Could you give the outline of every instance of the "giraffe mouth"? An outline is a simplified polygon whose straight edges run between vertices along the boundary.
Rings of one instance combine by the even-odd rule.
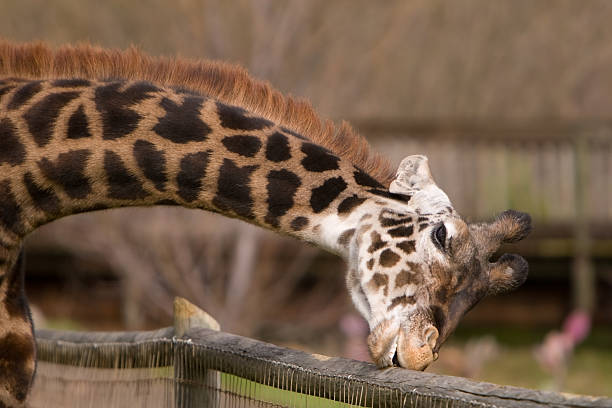
[[[393,365],[399,367],[400,365],[399,358],[398,360],[397,350],[396,350],[393,355],[392,361]]]
[[[393,366],[397,367],[401,367],[398,356],[397,351],[395,351],[392,359]],[[435,361],[438,359],[439,355],[437,352],[433,352],[433,361]]]

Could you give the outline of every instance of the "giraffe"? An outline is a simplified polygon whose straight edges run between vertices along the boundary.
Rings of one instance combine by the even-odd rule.
[[[319,118],[307,103],[282,96],[265,83],[254,80],[243,69],[222,63],[150,57],[136,50],[117,51],[88,46],[50,48],[43,44],[15,44],[0,40],[0,406],[23,406],[35,371],[35,344],[24,290],[21,249],[24,237],[42,224],[76,213],[128,206],[177,205],[220,213],[314,244],[346,259],[346,282],[353,302],[370,326],[368,345],[373,361],[380,367],[396,366],[423,371],[437,356],[440,348],[466,312],[483,297],[515,288],[526,280],[528,266],[521,256],[507,253],[495,261],[489,260],[501,243],[518,241],[530,233],[531,221],[527,214],[508,209],[492,221],[468,224],[457,213],[446,194],[434,183],[426,156],[409,155],[394,173],[384,159],[369,150],[366,141],[345,123],[338,127]]]

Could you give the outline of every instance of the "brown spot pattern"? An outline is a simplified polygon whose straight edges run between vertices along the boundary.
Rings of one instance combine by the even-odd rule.
[[[415,300],[414,296],[409,296],[403,295],[393,299],[390,305],[387,310],[389,311],[399,305],[403,305],[402,306],[415,304]]]
[[[68,128],[66,138],[71,139],[78,139],[82,138],[91,137],[88,120],[83,105],[80,105],[76,111],[72,114],[68,122]]]
[[[59,214],[61,208],[59,199],[55,193],[51,188],[43,188],[36,183],[33,176],[30,172],[26,172],[23,177],[23,181],[26,187],[35,207],[52,216]]]
[[[297,190],[301,184],[300,178],[294,173],[285,169],[273,170],[268,173],[267,178],[268,182],[266,187],[268,198],[267,197],[268,211],[264,221],[278,229],[280,222],[280,217],[284,216],[294,205],[294,197]]]
[[[35,359],[34,342],[31,336],[26,336],[14,333],[9,333],[0,339],[0,350],[4,351],[0,357],[0,383],[4,386],[7,391],[19,401],[24,401],[28,391],[33,374],[31,370],[27,368],[29,362]]]
[[[210,155],[210,151],[204,151],[186,154],[181,160],[180,165],[180,170],[176,178],[178,189],[178,195],[187,202],[195,201],[199,195],[202,188],[202,181],[205,176],[208,165]]]
[[[22,222],[21,209],[12,190],[10,180],[6,179],[0,182],[0,225],[17,234],[23,233],[24,227]]]
[[[410,237],[413,233],[414,230],[412,225],[407,225],[409,226],[400,226],[389,230],[388,232],[390,236],[395,237]]]
[[[232,211],[239,216],[250,219],[254,218],[252,191],[250,184],[250,179],[253,172],[257,169],[258,165],[244,166],[240,166],[231,160],[225,158],[219,172],[217,193],[213,199],[212,203],[222,211]]]
[[[119,155],[111,150],[106,150],[104,158],[104,168],[108,185],[108,197],[116,199],[129,200],[141,199],[147,197],[149,194],[143,187],[141,180],[137,177],[128,169]]]
[[[340,214],[344,214],[349,213],[355,208],[362,204],[366,199],[367,198],[358,197],[357,195],[353,195],[349,197],[348,197],[341,202],[338,207],[338,213]]]
[[[379,262],[381,266],[386,267],[392,267],[396,265],[399,261],[400,260],[400,256],[390,249],[386,249],[381,253],[380,257]]]
[[[301,216],[293,219],[290,224],[291,229],[295,231],[299,231],[303,229],[307,226],[309,221],[306,217],[301,217]]]
[[[340,177],[335,177],[326,180],[322,185],[316,188],[312,189],[311,194],[310,204],[315,213],[319,213],[328,207],[340,194],[343,191],[348,187],[347,183]]]
[[[407,270],[402,270],[395,278],[395,286],[396,288],[400,288],[409,284],[416,284],[417,282],[414,272]]]
[[[372,231],[371,236],[371,244],[368,249],[368,252],[373,253],[378,250],[382,248],[386,245],[386,242],[381,239],[381,235],[377,232],[376,231]]]
[[[375,273],[369,283],[369,286],[376,290],[381,287],[384,287],[384,295],[386,296],[388,292],[388,283],[389,279],[388,276],[380,273]]]
[[[337,241],[339,245],[345,246],[349,243],[355,232],[355,228],[353,228],[345,231],[340,235]]]
[[[404,253],[409,254],[413,253],[415,250],[415,241],[413,240],[405,240],[395,245],[404,252]]]
[[[24,162],[26,154],[25,148],[17,136],[17,130],[12,122],[7,118],[0,119],[0,164],[5,163],[12,165],[18,165]]]
[[[52,161],[45,157],[38,162],[38,166],[42,172],[48,179],[61,186],[69,197],[76,199],[81,199],[86,197],[92,192],[90,183],[84,172],[87,160],[92,153],[87,149],[80,149],[59,154],[56,160]]]
[[[56,120],[62,108],[71,101],[79,96],[79,92],[62,92],[49,95],[32,106],[23,116],[30,132],[38,146],[42,147],[48,144],[51,140]]]
[[[26,84],[21,87],[14,93],[11,101],[7,107],[10,110],[18,109],[23,105],[31,98],[42,89],[40,81],[34,81]]]
[[[388,210],[383,210],[380,215],[379,218],[382,227],[389,227],[399,225],[407,224],[411,222],[412,218],[403,214],[398,213]]]

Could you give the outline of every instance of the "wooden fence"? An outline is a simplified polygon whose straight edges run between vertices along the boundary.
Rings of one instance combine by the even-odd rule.
[[[554,407],[611,407],[612,402],[609,398],[572,395],[504,386],[397,368],[381,370],[368,363],[305,353],[198,326],[202,321],[197,310],[175,319],[175,326],[151,332],[113,333],[79,333],[48,331],[37,331],[39,368],[28,406],[49,408],[72,406],[105,407],[203,407],[220,406],[243,407],[334,407],[355,406],[378,407],[513,407],[517,408]]]

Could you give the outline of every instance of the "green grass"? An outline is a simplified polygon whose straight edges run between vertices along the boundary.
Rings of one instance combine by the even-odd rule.
[[[318,397],[302,394],[296,392],[281,390],[270,386],[264,385],[232,375],[223,373],[221,375],[221,382],[223,390],[231,395],[236,394],[257,401],[261,401],[281,406],[289,406],[297,408],[312,408],[325,407],[334,408],[355,407],[355,405]]]
[[[57,318],[55,319],[48,319],[45,323],[45,328],[55,330],[66,330],[81,331],[87,329],[83,325],[76,321],[68,318]]]
[[[517,347],[503,349],[498,357],[486,364],[481,374],[476,378],[477,380],[536,389],[545,389],[580,394],[606,396],[612,396],[612,351],[606,352],[590,348],[579,349],[574,356],[569,366],[566,378],[560,389],[556,389],[554,377],[540,368],[533,358],[531,348]]]

